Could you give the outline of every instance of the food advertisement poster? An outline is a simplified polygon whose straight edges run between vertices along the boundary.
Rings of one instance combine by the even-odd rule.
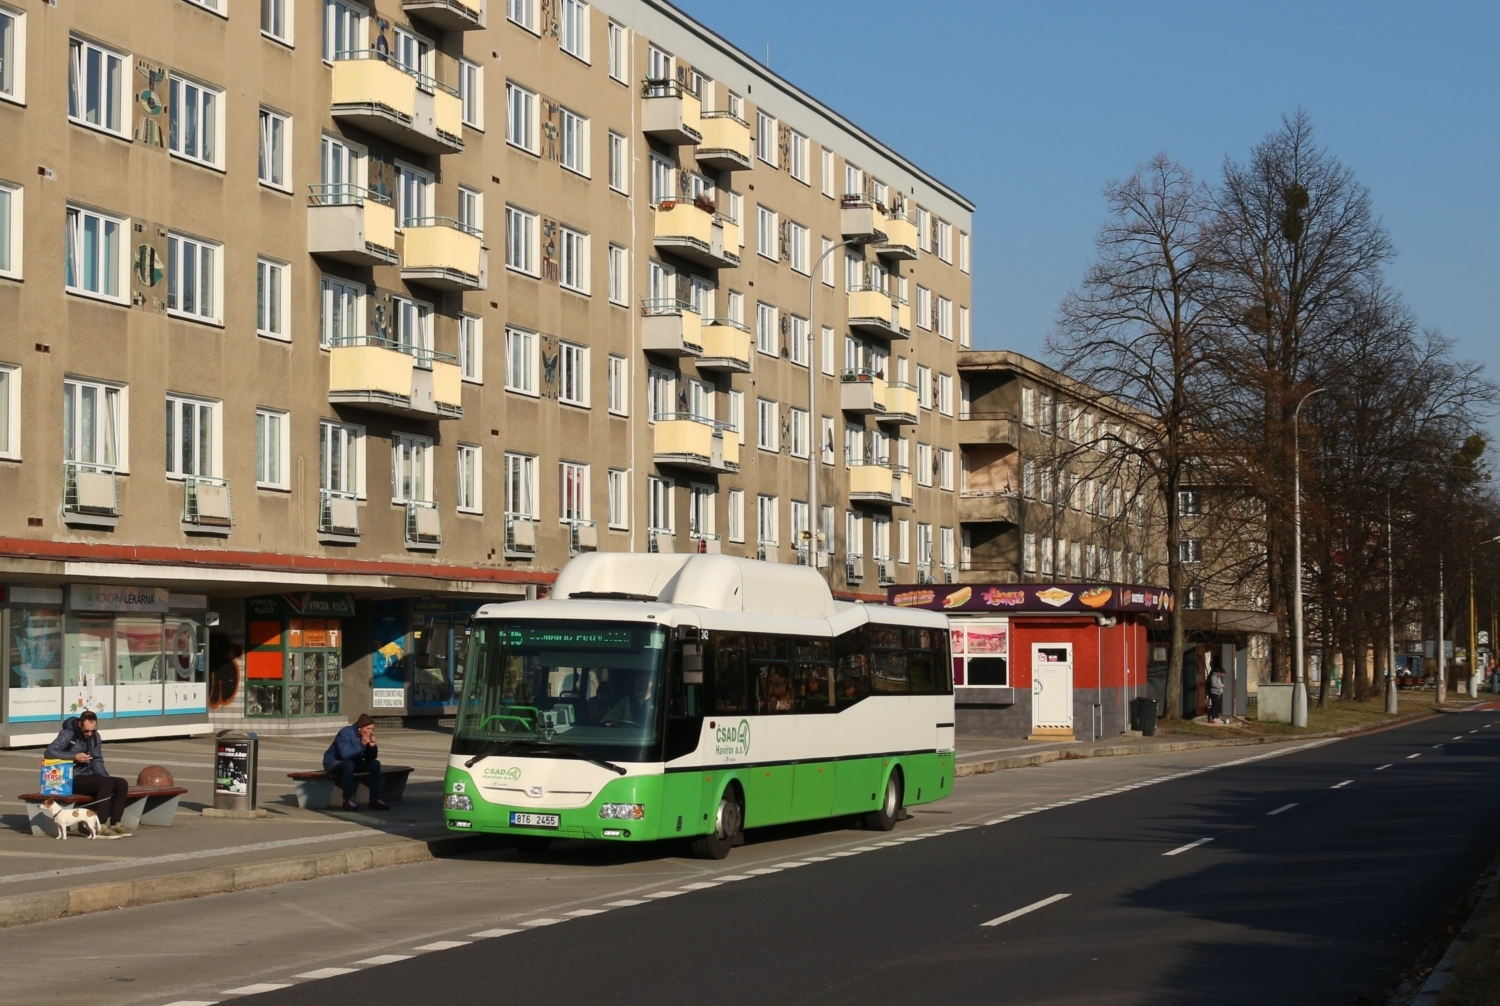
[[[1107,611],[1112,612],[1170,612],[1175,605],[1171,592],[1160,588],[1135,586],[1087,584],[983,584],[970,585],[895,586],[888,589],[888,603],[894,606],[956,612],[1054,611],[1075,612]]]

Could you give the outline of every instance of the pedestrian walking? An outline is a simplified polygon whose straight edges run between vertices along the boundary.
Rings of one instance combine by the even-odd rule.
[[[325,754],[323,762],[325,771],[339,777],[343,797],[342,810],[356,810],[355,796],[357,791],[356,773],[366,773],[370,797],[369,808],[376,810],[385,810],[389,807],[381,798],[381,767],[379,762],[374,720],[367,714],[361,714],[354,724],[341,729]]]
[[[86,709],[79,716],[66,719],[59,734],[45,750],[45,758],[73,761],[73,794],[97,797],[95,804],[109,800],[108,814],[99,813],[99,817],[106,822],[100,830],[104,834],[122,836],[132,833],[120,823],[128,800],[129,783],[127,779],[109,776],[102,752],[102,739],[98,731],[96,712]]]
[[[1214,667],[1210,672],[1208,678],[1209,712],[1209,723],[1224,723],[1222,711],[1225,686],[1225,676],[1222,667]]]

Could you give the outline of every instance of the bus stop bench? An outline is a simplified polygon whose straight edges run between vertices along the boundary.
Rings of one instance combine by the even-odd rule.
[[[185,788],[169,787],[151,787],[135,785],[128,788],[126,805],[121,820],[122,825],[133,830],[143,825],[157,827],[170,827],[178,809],[180,798],[188,792]],[[44,801],[50,799],[65,805],[88,805],[106,819],[109,797],[96,798],[85,795],[64,795],[29,793],[18,797],[25,805],[32,835],[50,837],[54,835],[52,818],[41,808]]]
[[[341,807],[342,795],[339,785],[339,777],[320,769],[316,770],[288,773],[288,777],[294,781],[298,808],[329,809]],[[381,767],[382,787],[382,798],[388,802],[397,802],[402,800],[406,783],[414,768],[394,765]],[[355,773],[357,788],[355,799],[357,803],[369,803],[368,773]]]

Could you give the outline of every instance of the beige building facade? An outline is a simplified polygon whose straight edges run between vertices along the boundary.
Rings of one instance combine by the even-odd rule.
[[[819,565],[845,597],[958,567],[958,353],[970,341],[972,203],[665,2],[614,0],[376,0],[156,0],[90,5],[0,0],[0,341],[0,581],[5,586],[2,731],[10,743],[32,743],[68,712],[97,708],[117,737],[254,721],[263,729],[321,732],[363,710],[406,716],[450,713],[461,685],[466,616],[481,602],[538,595],[580,550],[703,550]]]

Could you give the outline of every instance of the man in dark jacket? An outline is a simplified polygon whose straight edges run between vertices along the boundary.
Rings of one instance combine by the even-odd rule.
[[[73,794],[96,797],[95,804],[108,798],[110,805],[103,832],[114,835],[131,834],[120,822],[126,806],[129,786],[128,779],[109,776],[102,754],[102,741],[97,728],[97,714],[86,709],[80,716],[67,719],[56,739],[45,750],[46,759],[73,760]],[[101,820],[106,814],[100,813]]]
[[[356,773],[368,773],[367,783],[371,797],[369,807],[375,810],[385,810],[389,807],[381,798],[381,771],[374,731],[374,722],[368,714],[361,714],[355,723],[340,730],[324,756],[324,770],[340,778],[343,797],[342,809],[347,810],[358,809],[354,799],[357,790]]]

